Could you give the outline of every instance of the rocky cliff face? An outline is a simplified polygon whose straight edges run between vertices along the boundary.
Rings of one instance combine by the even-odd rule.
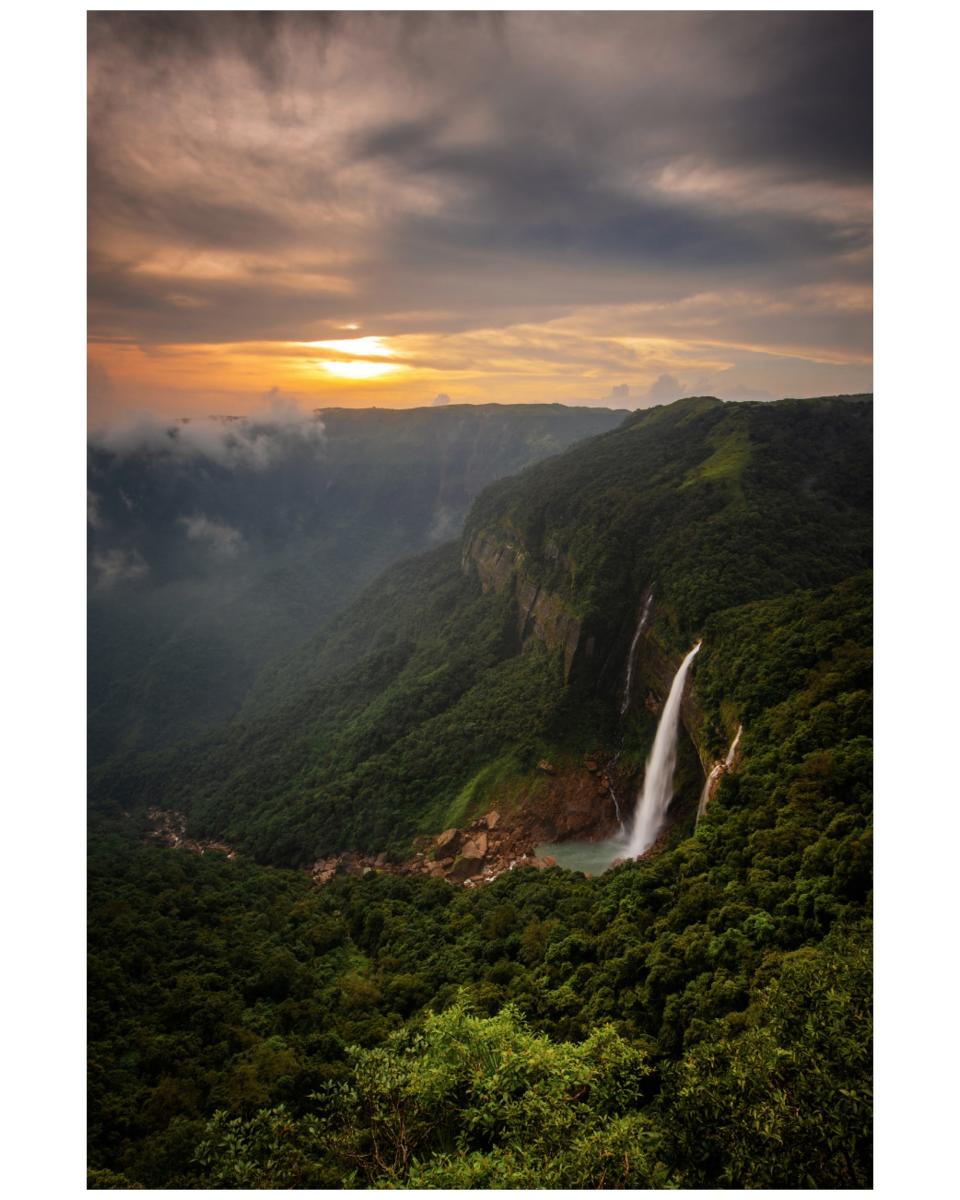
[[[512,592],[517,607],[517,633],[522,644],[534,637],[552,650],[562,648],[564,661],[564,680],[568,680],[574,659],[581,642],[582,622],[563,600],[537,583],[526,568],[527,553],[522,546],[484,534],[477,534],[464,547],[463,568],[466,573],[476,572],[484,591]]]
[[[465,545],[462,560],[465,573],[475,572],[484,591],[512,592],[517,607],[517,632],[522,643],[535,638],[551,649],[562,648],[564,659],[564,681],[568,682],[577,656],[588,667],[592,664],[597,674],[609,675],[610,686],[617,686],[613,681],[622,670],[632,633],[625,627],[621,637],[613,637],[608,630],[599,639],[561,597],[536,582],[529,567],[529,554],[519,541],[512,541],[489,532],[475,533]],[[656,613],[654,605],[648,625],[636,648],[634,664],[634,703],[642,703],[645,692],[661,703],[668,693],[682,656],[671,652],[659,642],[653,629]],[[681,708],[681,721],[696,749],[706,776],[713,762],[702,737],[704,716],[693,689],[688,688]],[[562,566],[566,565],[561,551],[555,547],[553,557]],[[617,654],[619,640],[624,640],[623,654]]]

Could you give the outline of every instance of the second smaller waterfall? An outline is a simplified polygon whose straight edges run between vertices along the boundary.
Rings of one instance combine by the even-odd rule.
[[[725,760],[716,762],[707,776],[699,801],[695,828],[699,825],[699,821],[705,812],[721,775],[730,771],[734,764],[737,750],[743,730],[741,723],[724,759]]]
[[[718,778],[725,768],[723,763],[717,762],[711,769],[705,781],[701,794],[698,806],[697,817],[697,823],[705,812]]]
[[[633,667],[637,645],[640,637],[648,621],[653,596],[652,591],[646,599],[639,622],[631,643],[628,655],[626,676],[620,711],[621,717],[625,714],[630,703]]]

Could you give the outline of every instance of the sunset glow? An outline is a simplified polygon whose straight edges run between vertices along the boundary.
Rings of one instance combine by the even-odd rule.
[[[456,402],[553,402],[634,407],[707,392],[733,399],[864,391],[872,387],[871,207],[868,20],[856,14],[712,14],[438,13],[419,21],[407,14],[186,13],[159,22],[146,14],[100,12],[90,16],[90,414],[98,422],[144,407],[164,412],[251,411],[277,390],[301,406],[429,405],[439,393]],[[698,63],[697,73],[677,75],[677,61]],[[778,65],[788,51],[793,74],[785,78]]]

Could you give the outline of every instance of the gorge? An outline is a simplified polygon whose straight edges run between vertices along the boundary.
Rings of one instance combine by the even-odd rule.
[[[869,971],[871,878],[871,404],[865,397],[736,404],[696,397],[644,413],[480,491],[459,538],[392,564],[303,641],[262,668],[231,719],[176,744],[112,754],[91,770],[91,1157],[99,1177],[161,1187],[292,1185],[503,1186],[535,1176],[469,1131],[461,1151],[451,1130],[474,1118],[458,1107],[474,1079],[484,1094],[535,1107],[558,1078],[548,1108],[562,1118],[551,1153],[594,1166],[556,1176],[593,1187],[615,1160],[625,1186],[863,1186],[869,1179]],[[418,1163],[385,1168],[363,1148],[386,1136],[377,1114],[400,1096],[403,1119],[419,1130]],[[181,680],[203,671],[203,660],[180,655]],[[439,1099],[421,1090],[425,1078],[452,1082]],[[512,1090],[516,1062],[530,1065],[522,1088]],[[379,1089],[391,1079],[411,1081],[392,1098]],[[150,600],[150,575],[129,584]],[[463,1080],[437,1063],[466,1063]],[[274,1133],[287,1157],[269,1158]],[[125,722],[142,719],[132,699]]]

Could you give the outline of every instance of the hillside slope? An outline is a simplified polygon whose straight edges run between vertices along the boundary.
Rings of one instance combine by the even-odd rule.
[[[646,414],[489,490],[475,504],[464,538],[393,566],[318,636],[262,673],[239,718],[189,747],[120,760],[95,775],[91,835],[90,1080],[91,1186],[192,1188],[868,1188],[871,1184],[872,649],[870,548],[870,403],[859,397],[756,406],[693,400]],[[411,838],[497,807],[508,822],[571,796],[590,759],[610,754],[632,797],[670,677],[694,637],[703,638],[684,708],[676,822],[665,845],[592,878],[559,869],[512,869],[473,889],[380,866],[313,885],[310,876],[254,862],[305,864],[331,846],[410,851]],[[150,845],[149,802],[186,808],[192,833],[225,836],[242,850],[236,860]],[[740,750],[693,831],[693,813],[705,772],[742,724]],[[636,637],[631,686],[625,697],[628,655]]]
[[[199,744],[150,760],[127,761],[100,781],[100,794],[185,809],[199,835],[221,837],[267,861],[300,865],[345,847],[405,854],[415,833],[434,833],[489,806],[522,812],[548,785],[536,765],[546,759],[563,771],[591,753],[618,754],[619,777],[631,789],[654,732],[656,706],[693,637],[705,639],[682,715],[690,741],[681,760],[680,801],[698,792],[708,765],[722,755],[750,706],[716,676],[715,661],[743,653],[738,622],[752,622],[755,602],[792,596],[796,605],[827,603],[837,585],[869,570],[871,550],[870,458],[872,405],[864,397],[733,405],[702,397],[633,416],[620,427],[487,489],[470,512],[462,542],[394,567],[314,640],[263,672],[236,720]],[[626,661],[643,598],[653,596],[649,623],[636,648],[632,703],[621,717]]]

